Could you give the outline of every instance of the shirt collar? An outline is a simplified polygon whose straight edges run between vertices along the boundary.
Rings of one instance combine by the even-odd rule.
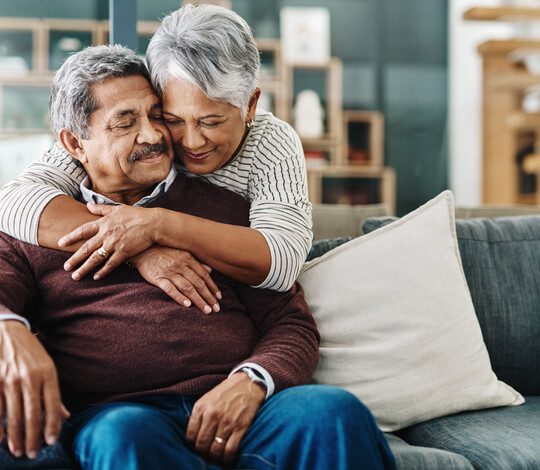
[[[167,191],[177,176],[177,171],[174,164],[173,164],[169,173],[166,178],[157,185],[152,192],[152,193],[142,198],[133,205],[138,206],[143,206],[155,200]],[[119,203],[93,191],[90,187],[90,181],[87,175],[80,184],[81,196],[84,201],[98,204],[119,205]]]

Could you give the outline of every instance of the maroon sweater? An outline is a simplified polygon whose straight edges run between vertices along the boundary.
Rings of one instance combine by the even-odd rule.
[[[0,304],[28,319],[39,333],[39,337],[57,366],[63,398],[71,409],[93,403],[161,393],[202,395],[225,379],[235,366],[247,361],[259,364],[271,374],[277,390],[308,382],[318,361],[318,333],[299,284],[286,293],[250,288],[215,271],[211,275],[222,292],[221,311],[216,314],[205,315],[193,307],[186,308],[174,302],[158,288],[147,283],[135,269],[122,265],[102,281],[94,281],[90,276],[76,283],[62,267],[69,254],[28,244],[0,233]],[[158,206],[229,224],[248,226],[249,206],[243,198],[229,191],[179,174],[167,193],[147,206]]]

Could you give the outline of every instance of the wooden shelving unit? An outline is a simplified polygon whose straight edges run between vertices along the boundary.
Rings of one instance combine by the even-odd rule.
[[[302,142],[306,155],[324,155],[315,165],[309,165],[315,161],[307,159],[308,174],[311,201],[315,203],[335,202],[362,203],[387,203],[389,207],[395,207],[395,176],[393,170],[384,167],[383,144],[383,122],[381,113],[369,111],[348,111],[344,113],[342,107],[342,62],[334,57],[322,65],[301,64],[289,65],[283,59],[280,39],[257,39],[257,43],[265,62],[262,70],[260,85],[263,93],[271,96],[272,111],[277,117],[292,123],[294,76],[295,70],[323,71],[326,85],[324,101],[326,114],[326,132],[319,138],[303,138]],[[31,107],[47,112],[41,93],[26,93],[27,89],[47,90],[61,55],[51,62],[52,34],[65,32],[67,41],[79,46],[107,44],[109,36],[109,22],[93,20],[0,18],[0,31],[25,32],[29,46],[26,71],[19,62],[20,69],[5,73],[0,72],[0,138],[37,133],[49,133],[46,115],[27,122],[17,114],[6,109],[6,99],[9,95],[11,101],[19,101],[14,91],[18,89],[26,99],[33,100]],[[363,123],[367,126],[368,144],[365,149],[367,157],[361,164],[348,158],[349,140],[347,123]],[[139,38],[150,38],[160,23],[141,21],[136,25]],[[60,41],[64,38],[56,34],[54,40]],[[29,110],[20,108],[21,113]]]
[[[326,85],[325,96],[322,100],[326,102],[326,123],[325,134],[317,139],[301,137],[303,146],[306,151],[326,151],[329,153],[328,160],[329,165],[339,164],[343,141],[342,126],[342,62],[337,58],[331,58],[327,63],[319,65],[305,64],[285,65],[288,85],[290,91],[287,96],[288,104],[287,102],[288,113],[287,120],[293,124],[292,112],[294,105],[294,98],[293,94],[294,86],[294,74],[295,70],[303,70],[322,71],[326,76]]]
[[[540,76],[526,66],[526,59],[528,54],[540,55],[540,40],[518,39],[508,40],[489,40],[479,45],[478,50],[483,62],[483,202],[493,204],[540,204],[540,173],[534,164],[524,164],[532,160],[528,157],[520,165],[517,160],[518,153],[527,146],[534,145],[540,150],[540,115],[526,113],[523,109],[522,102],[528,88],[540,85]],[[465,13],[464,18],[468,20],[497,21],[540,21],[540,8],[497,7],[499,8],[472,8]],[[536,174],[536,194],[521,192],[520,183],[527,174]]]
[[[391,210],[395,211],[395,173],[392,168],[384,168],[384,121],[381,113],[374,111],[342,111],[342,62],[337,58],[331,58],[327,63],[319,65],[305,64],[287,65],[289,92],[288,111],[292,113],[294,98],[294,70],[323,71],[326,75],[326,87],[324,101],[326,105],[326,133],[319,138],[301,138],[305,153],[308,176],[309,194],[312,203],[366,204],[375,203],[386,203]],[[349,132],[350,124],[360,124],[364,126],[366,144],[364,149],[366,158],[359,162],[349,158],[349,144],[353,139]],[[292,115],[287,118],[294,125]]]
[[[271,96],[273,104],[271,111],[280,119],[287,120],[289,116],[289,76],[282,58],[281,43],[279,39],[269,39],[261,38],[256,41],[263,58],[268,55],[272,56],[270,66],[262,61],[260,87],[263,93]],[[269,66],[272,71],[265,71]]]
[[[14,18],[0,18],[0,32],[12,32],[26,33],[31,36],[31,49],[29,53],[31,64],[27,69],[0,71],[0,138],[21,134],[49,133],[47,120],[43,119],[40,127],[30,127],[17,125],[17,119],[9,117],[20,110],[14,109],[6,109],[6,91],[34,89],[41,89],[48,90],[55,70],[51,65],[51,36],[57,33],[66,33],[66,38],[77,44],[78,40],[81,48],[87,45],[107,44],[108,40],[109,21],[46,18],[42,19]],[[140,21],[137,25],[138,35],[151,37],[159,25],[159,22]],[[35,99],[39,101],[42,97],[33,97],[32,94],[24,93],[24,99]],[[84,42],[79,39],[81,35],[87,35],[88,41]],[[70,32],[74,33],[72,38],[68,37]],[[26,110],[20,108],[21,112]]]

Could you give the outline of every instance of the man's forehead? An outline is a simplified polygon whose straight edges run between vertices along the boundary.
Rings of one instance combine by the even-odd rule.
[[[108,115],[114,115],[118,113],[133,112],[137,112],[146,108],[151,109],[161,107],[161,103],[159,98],[146,78],[142,76],[135,75],[126,77],[114,77],[94,85],[92,90],[97,106],[96,110],[101,109]]]

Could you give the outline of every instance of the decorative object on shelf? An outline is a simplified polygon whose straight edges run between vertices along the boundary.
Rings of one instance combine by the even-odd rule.
[[[324,133],[324,127],[323,123],[325,112],[320,100],[319,96],[314,90],[303,90],[298,94],[293,112],[295,129],[301,137],[308,138],[320,138]]]
[[[306,162],[306,167],[308,170],[327,167],[329,163],[328,153],[323,151],[313,150],[305,150],[304,154]]]
[[[284,61],[289,64],[316,64],[321,65],[327,63],[330,58],[330,14],[327,8],[317,8],[285,7],[280,11],[281,21],[281,34],[283,49]]]

